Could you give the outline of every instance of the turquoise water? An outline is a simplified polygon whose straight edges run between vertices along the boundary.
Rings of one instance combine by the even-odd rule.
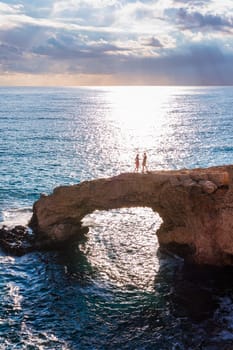
[[[184,267],[179,259],[161,255],[157,250],[156,231],[162,221],[150,208],[136,208],[93,213],[84,219],[84,224],[90,228],[86,240],[74,243],[63,252],[33,253],[17,258],[0,253],[1,266],[0,291],[0,349],[61,349],[84,350],[88,349],[189,350],[199,349],[212,350],[233,347],[233,313],[231,272],[198,271]],[[126,171],[133,171],[135,154],[147,151],[149,169],[173,169],[199,167],[233,163],[233,87],[196,88],[132,87],[96,88],[0,88],[0,222],[7,225],[26,224],[31,215],[32,205],[42,192],[50,193],[54,187],[63,184],[74,184],[84,180],[113,175]]]

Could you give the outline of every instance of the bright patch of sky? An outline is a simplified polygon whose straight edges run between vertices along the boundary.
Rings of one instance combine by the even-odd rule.
[[[91,77],[105,77],[104,82],[115,83],[132,84],[136,83],[147,84],[233,84],[233,0],[96,0],[9,0],[0,2],[0,75],[20,76],[21,81],[26,73],[37,76],[57,75],[72,76],[72,83],[77,75],[77,84],[85,82],[85,74],[88,78],[87,82],[91,84]],[[82,80],[78,81],[78,76],[82,76]]]

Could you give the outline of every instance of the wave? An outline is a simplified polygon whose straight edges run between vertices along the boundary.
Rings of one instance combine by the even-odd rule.
[[[4,209],[0,214],[0,225],[2,226],[13,227],[19,225],[27,226],[30,219],[32,215],[32,209],[28,207],[23,207],[25,208],[16,208]]]

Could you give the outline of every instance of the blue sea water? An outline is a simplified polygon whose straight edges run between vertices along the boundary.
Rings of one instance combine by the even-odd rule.
[[[95,212],[85,218],[83,223],[90,228],[86,239],[73,244],[61,252],[38,252],[15,258],[0,251],[0,349],[79,350],[125,349],[134,350],[209,350],[233,348],[233,295],[232,272],[200,271],[184,266],[181,260],[160,254],[155,234],[162,220],[148,208],[122,209],[105,212]],[[111,87],[73,88],[45,88],[1,87],[0,93],[0,225],[26,224],[31,215],[32,205],[42,192],[50,193],[54,187],[64,184],[74,184],[89,179],[114,175],[134,169],[135,152],[148,153],[148,165],[151,170],[188,168],[227,164],[233,164],[233,87]]]

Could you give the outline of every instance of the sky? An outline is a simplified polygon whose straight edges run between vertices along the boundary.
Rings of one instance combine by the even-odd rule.
[[[8,0],[0,2],[0,85],[148,85],[233,85],[233,0],[69,0]]]

